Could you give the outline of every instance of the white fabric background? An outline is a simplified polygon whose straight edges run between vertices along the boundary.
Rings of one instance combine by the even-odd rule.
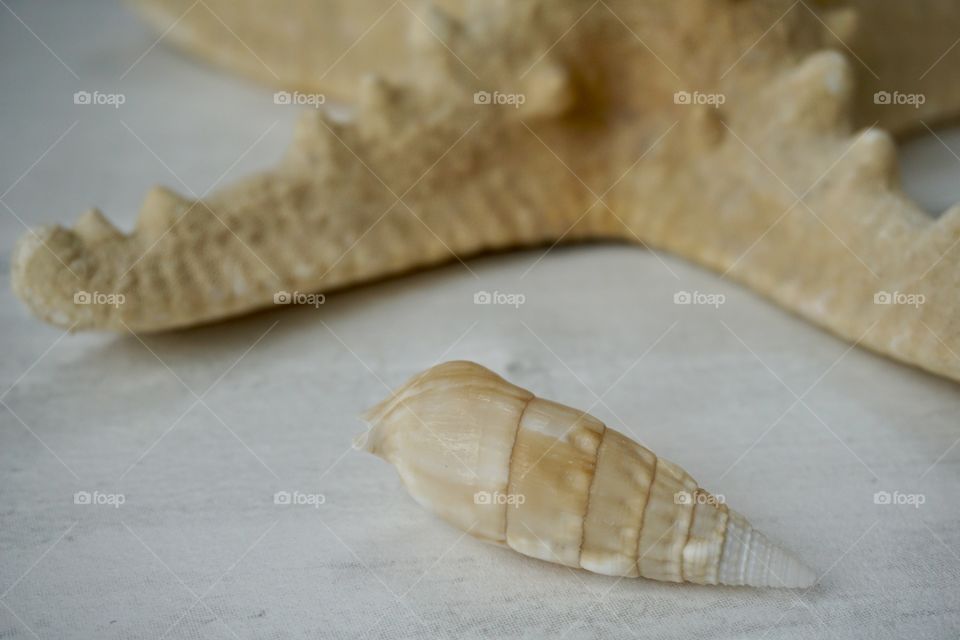
[[[486,258],[329,297],[324,308],[287,309],[193,331],[139,340],[101,335],[67,336],[32,319],[8,290],[9,254],[22,225],[69,221],[93,203],[129,230],[145,189],[157,182],[202,193],[229,169],[227,180],[275,162],[289,139],[295,110],[273,105],[270,91],[211,71],[159,45],[119,79],[156,39],[119,6],[103,1],[11,4],[35,35],[0,7],[0,188],[5,188],[2,230],[0,474],[0,638],[634,637],[723,638],[956,638],[960,628],[959,387],[838,341],[736,286],[676,259],[625,246],[559,247],[528,271],[543,251]],[[673,460],[810,563],[824,578],[808,592],[695,587],[606,578],[539,562],[463,537],[415,505],[388,464],[350,449],[351,438],[364,428],[356,416],[412,374],[441,359],[474,358],[542,396],[586,409],[603,396],[593,413],[616,429],[626,422],[656,453]],[[932,137],[905,152],[907,185],[934,209],[959,196],[956,159]],[[81,90],[126,93],[122,109],[73,106],[72,93]],[[674,291],[723,292],[728,302],[719,309],[672,305]],[[479,289],[524,293],[528,301],[520,308],[474,306]],[[282,490],[326,495],[320,508],[273,505],[272,494]],[[882,490],[924,494],[922,507],[874,505],[873,493]],[[126,497],[121,508],[73,504],[73,493],[94,490]],[[75,79],[38,38],[80,77]]]

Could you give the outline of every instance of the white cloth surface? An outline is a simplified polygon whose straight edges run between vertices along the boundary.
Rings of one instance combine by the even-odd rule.
[[[485,258],[334,295],[320,308],[287,308],[220,325],[145,339],[91,334],[68,336],[29,317],[8,287],[10,249],[26,225],[70,221],[93,203],[129,230],[145,189],[156,182],[201,194],[227,171],[226,181],[275,162],[288,140],[296,109],[273,105],[271,90],[221,75],[158,44],[136,62],[157,38],[113,1],[9,3],[24,24],[0,7],[0,188],[6,189],[2,219],[0,474],[0,638],[498,638],[502,637],[851,638],[956,638],[960,628],[960,459],[958,386],[853,348],[733,284],[670,256],[614,244],[555,249],[539,262],[544,250]],[[351,438],[364,430],[356,416],[414,373],[443,359],[475,359],[542,396],[591,411],[615,429],[627,425],[656,453],[674,461],[814,567],[823,580],[808,592],[699,587],[603,577],[550,565],[464,537],[414,504],[387,463],[351,449]],[[907,185],[925,202],[938,206],[958,197],[956,159],[931,137],[905,153]],[[718,308],[673,305],[678,290],[723,293],[727,302]],[[73,105],[77,90],[125,93],[122,108]],[[479,290],[523,293],[527,302],[519,307],[473,305]],[[874,504],[878,490],[923,495],[921,506]],[[273,504],[277,491],[324,495],[322,506]],[[123,496],[123,505],[74,504],[74,493],[84,492]]]

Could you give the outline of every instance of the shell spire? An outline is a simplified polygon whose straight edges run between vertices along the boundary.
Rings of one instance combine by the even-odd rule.
[[[752,528],[747,520],[702,489],[684,470],[585,413],[538,397],[473,362],[457,361],[438,365],[418,375],[364,416],[372,426],[359,445],[395,465],[408,492],[426,509],[477,538],[509,547],[527,556],[607,575],[692,583],[796,588],[813,586],[817,576],[805,565]]]

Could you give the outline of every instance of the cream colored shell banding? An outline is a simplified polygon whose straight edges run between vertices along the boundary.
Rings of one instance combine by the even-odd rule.
[[[417,502],[454,526],[482,540],[506,546],[527,556],[605,575],[648,578],[663,581],[767,587],[810,587],[816,580],[812,571],[752,528],[748,521],[700,488],[686,472],[584,412],[534,396],[474,362],[448,362],[420,374],[367,414],[372,429],[361,439],[364,449],[394,464],[406,488]]]

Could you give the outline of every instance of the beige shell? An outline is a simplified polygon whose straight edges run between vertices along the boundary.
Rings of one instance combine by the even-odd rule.
[[[366,415],[372,429],[359,440],[364,449],[394,464],[406,488],[417,502],[452,525],[482,540],[506,546],[527,556],[610,576],[641,577],[664,581],[766,587],[809,587],[816,581],[813,572],[751,527],[747,520],[702,489],[682,468],[662,458],[586,413],[533,395],[475,363],[460,361],[438,365],[418,375]]]

